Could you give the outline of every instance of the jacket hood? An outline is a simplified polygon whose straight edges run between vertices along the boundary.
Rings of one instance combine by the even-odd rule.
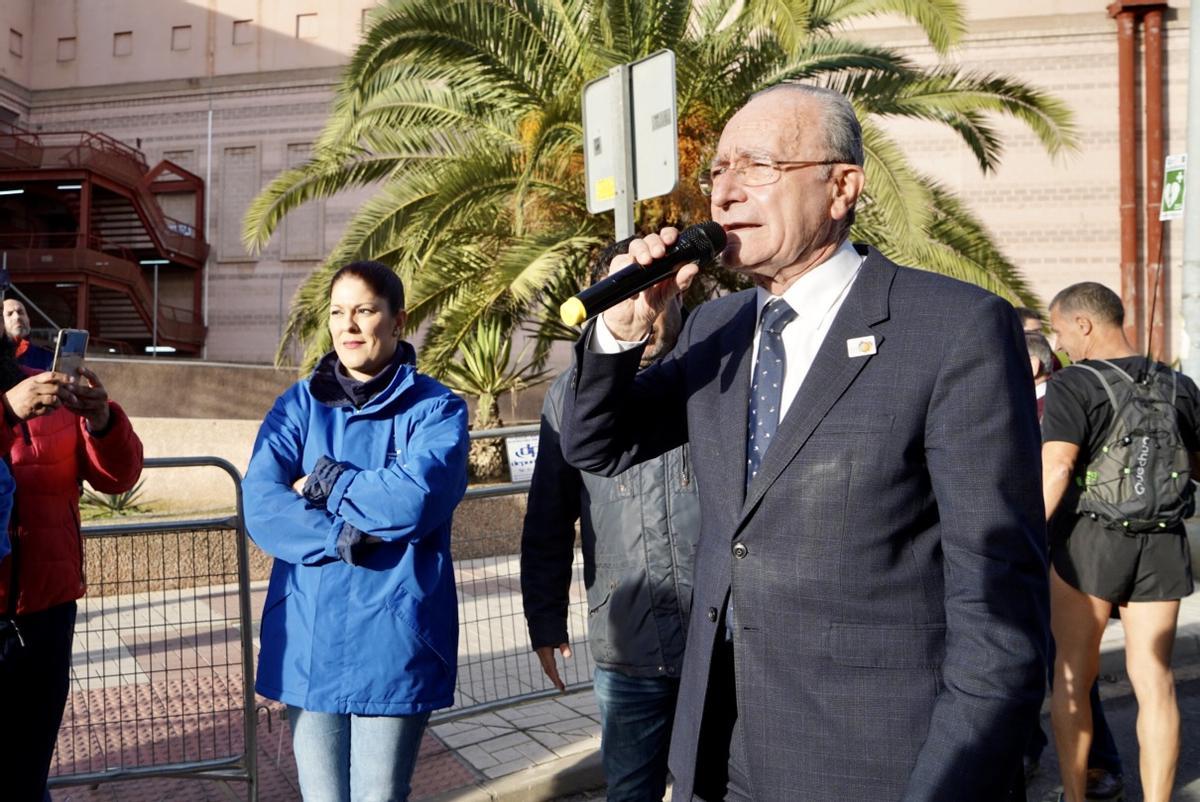
[[[346,395],[336,375],[339,363],[336,351],[329,351],[318,363],[309,379],[309,388],[314,399],[324,405],[332,407],[353,406],[352,402]],[[414,347],[407,341],[399,340],[393,360],[398,366],[391,382],[370,401],[363,406],[363,410],[371,409],[390,399],[411,384],[415,372],[416,356]]]

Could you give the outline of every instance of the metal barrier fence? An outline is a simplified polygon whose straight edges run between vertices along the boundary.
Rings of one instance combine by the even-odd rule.
[[[239,471],[219,458],[146,459],[145,468],[215,467],[230,474],[236,495],[236,514],[230,517],[158,523],[129,523],[85,528],[90,591],[79,603],[72,660],[72,684],[51,770],[50,787],[93,785],[108,781],[167,776],[247,782],[250,800],[257,800],[255,705],[251,679],[253,654],[248,567]]]
[[[455,706],[432,716],[434,722],[442,722],[559,693],[545,676],[530,645],[521,601],[519,551],[524,505],[508,497],[526,494],[530,485],[527,481],[469,488],[455,521],[453,543],[459,598],[460,630],[458,661],[458,682]],[[559,672],[570,690],[591,685],[592,662],[587,640],[587,606],[580,551],[576,549],[568,617],[574,655]],[[537,424],[473,432],[472,440],[539,434]],[[476,521],[475,505],[481,507],[487,521]],[[487,499],[495,499],[495,509],[487,509]]]
[[[258,798],[260,782],[256,758],[256,700],[253,690],[253,659],[268,559],[248,544],[243,525],[240,474],[229,462],[215,458],[146,459],[146,469],[216,467],[229,474],[235,485],[237,508],[234,516],[198,520],[89,526],[84,529],[90,590],[79,603],[72,663],[72,686],[51,771],[51,788],[153,777],[182,777],[247,783],[250,801]],[[521,601],[519,550],[527,481],[469,488],[455,518],[453,544],[459,601],[458,683],[454,707],[432,716],[439,723],[556,694],[530,647]],[[574,656],[559,673],[571,690],[591,684],[592,662],[587,643],[587,606],[580,552],[576,549],[568,622]],[[472,440],[538,434],[537,425],[473,432]],[[251,564],[257,565],[259,578],[251,581]]]

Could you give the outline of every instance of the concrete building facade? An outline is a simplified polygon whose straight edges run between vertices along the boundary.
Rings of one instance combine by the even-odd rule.
[[[272,360],[293,291],[336,241],[351,214],[369,194],[361,191],[307,206],[290,216],[262,255],[249,256],[241,244],[241,219],[250,200],[278,171],[302,161],[321,130],[341,72],[360,37],[372,0],[4,0],[0,8],[0,91],[0,118],[36,131],[97,130],[144,151],[150,163],[166,157],[207,180],[209,194],[207,311],[208,359],[260,363]],[[1089,278],[1120,288],[1117,26],[1100,0],[965,0],[970,33],[946,60],[968,70],[1013,76],[1058,96],[1074,111],[1080,149],[1051,160],[1025,127],[1005,120],[997,125],[1005,144],[1005,159],[994,175],[982,176],[967,149],[937,125],[898,121],[892,129],[920,169],[940,179],[968,202],[1045,301],[1064,285]],[[1163,28],[1165,152],[1182,152],[1186,127],[1187,3],[1177,0],[1168,7]],[[1183,348],[1179,298],[1182,230],[1170,223],[1163,244],[1168,304],[1167,333],[1173,355]],[[847,34],[894,46],[922,64],[935,58],[917,30],[894,19],[882,18]]]

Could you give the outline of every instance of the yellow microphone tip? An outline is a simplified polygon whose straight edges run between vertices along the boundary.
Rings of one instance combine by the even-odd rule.
[[[576,297],[571,297],[562,304],[560,308],[560,316],[563,323],[569,326],[577,326],[583,323],[587,318],[587,311],[583,303]]]

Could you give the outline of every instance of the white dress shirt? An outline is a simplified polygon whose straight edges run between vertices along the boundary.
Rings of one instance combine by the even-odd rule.
[[[782,331],[786,361],[780,411],[782,420],[795,397],[830,327],[860,270],[864,259],[846,240],[830,258],[801,275],[783,294],[783,298],[798,314]],[[617,340],[608,329],[601,314],[597,320],[589,349],[599,353],[618,353],[638,346],[646,340],[631,342]],[[758,347],[758,321],[764,307],[774,297],[760,287],[757,291],[755,334],[750,353],[752,361],[750,375],[752,375]]]
[[[781,335],[785,350],[785,368],[780,407],[780,421],[785,416],[797,394],[830,327],[857,277],[864,259],[847,240],[831,257],[800,276],[782,295],[782,299],[796,311],[796,317],[783,330]],[[757,291],[757,309],[754,341],[750,352],[752,356],[751,376],[757,359],[759,332],[758,322],[765,306],[774,297],[760,287]]]

